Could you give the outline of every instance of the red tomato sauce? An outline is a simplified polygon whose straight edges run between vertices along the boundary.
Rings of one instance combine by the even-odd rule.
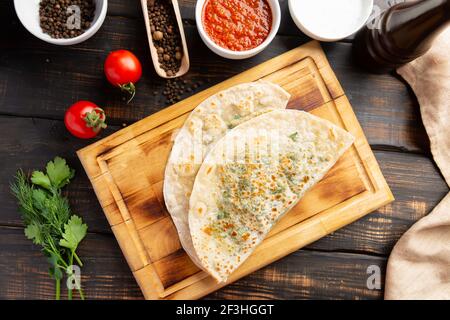
[[[208,0],[203,7],[203,15],[202,20],[205,31],[214,42],[221,47],[235,51],[242,51],[249,50],[258,46],[266,39],[271,29],[272,23],[272,13],[267,0]]]

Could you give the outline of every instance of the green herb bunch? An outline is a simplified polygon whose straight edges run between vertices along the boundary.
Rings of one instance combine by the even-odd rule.
[[[51,277],[55,279],[55,299],[60,300],[60,292],[61,282],[65,272],[70,278],[73,274],[74,259],[81,268],[82,262],[76,253],[77,247],[87,232],[87,227],[79,216],[72,215],[68,200],[61,193],[61,189],[68,184],[74,175],[74,170],[69,167],[64,159],[57,157],[47,164],[45,173],[41,171],[34,171],[30,179],[20,169],[15,176],[15,180],[11,185],[11,191],[17,199],[25,227],[25,234],[28,239],[32,240],[34,244],[41,246],[43,252],[48,258],[50,264],[49,273]],[[73,277],[81,299],[85,298],[77,277]],[[72,289],[68,288],[68,299],[72,300]]]

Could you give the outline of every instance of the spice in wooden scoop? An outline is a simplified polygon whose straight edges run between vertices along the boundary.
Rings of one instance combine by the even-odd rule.
[[[177,23],[173,6],[171,0],[149,0],[147,5],[150,24],[150,28],[152,35],[152,39],[158,55],[158,61],[161,68],[165,71],[167,76],[174,76],[179,71],[183,54],[181,38]]]

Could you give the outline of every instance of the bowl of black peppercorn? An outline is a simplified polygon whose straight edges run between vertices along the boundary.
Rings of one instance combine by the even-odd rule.
[[[38,38],[49,43],[60,45],[71,45],[80,43],[90,38],[99,30],[105,19],[107,10],[108,0],[14,0],[14,4],[17,16],[25,28],[32,34]]]

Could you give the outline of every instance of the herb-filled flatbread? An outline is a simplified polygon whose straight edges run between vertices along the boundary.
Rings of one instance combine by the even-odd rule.
[[[177,135],[166,167],[163,190],[166,207],[171,215],[178,232],[182,246],[196,264],[201,266],[195,254],[190,236],[188,221],[189,199],[196,174],[202,163],[204,158],[219,139],[223,137],[227,132],[236,126],[263,113],[278,109],[285,109],[290,96],[287,92],[277,85],[263,81],[240,84],[218,93],[208,98],[194,109]]]
[[[226,281],[229,275],[248,258],[255,248],[265,237],[275,223],[301,199],[305,192],[320,180],[351,145],[354,140],[352,135],[328,121],[302,111],[292,110],[276,110],[254,118],[236,127],[217,143],[206,157],[197,174],[190,199],[189,220],[190,231],[194,247],[202,267],[220,282]]]

